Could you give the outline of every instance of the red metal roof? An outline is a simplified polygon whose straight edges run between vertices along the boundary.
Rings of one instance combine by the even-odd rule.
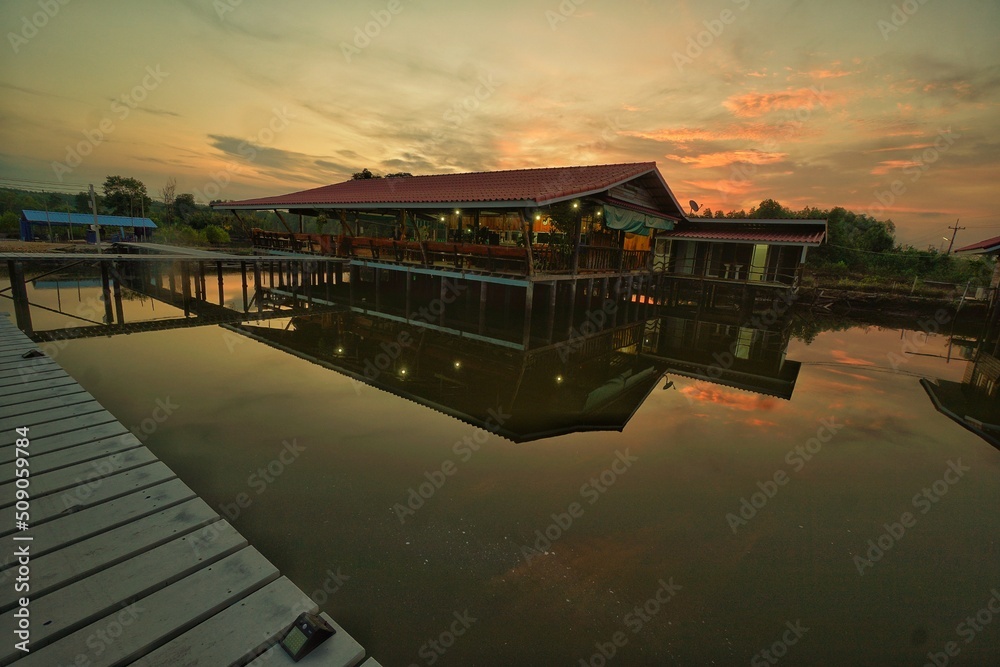
[[[730,228],[726,229],[678,228],[671,231],[658,233],[658,238],[666,238],[763,243],[780,243],[818,245],[822,243],[826,234],[825,228],[810,229],[765,228],[754,221],[748,220],[745,224],[754,224],[753,228],[742,230]]]
[[[540,206],[573,197],[600,192],[651,172],[662,182],[654,162],[528,169],[374,179],[354,180],[278,196],[214,204],[218,208],[276,208],[351,205],[384,205],[393,206],[421,204],[459,205],[492,202],[521,203]]]
[[[977,251],[984,252],[991,252],[1000,249],[1000,236],[999,236],[957,249],[953,252],[972,252]]]

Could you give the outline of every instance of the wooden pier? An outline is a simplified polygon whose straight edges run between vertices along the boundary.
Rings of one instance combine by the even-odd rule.
[[[5,316],[0,316],[0,533],[0,628],[5,641],[0,647],[0,665],[80,666],[117,665],[167,666],[290,665],[294,663],[277,643],[301,612],[318,612],[318,606],[201,499],[53,360],[45,356],[23,356],[39,348]],[[324,614],[337,633],[297,664],[336,667],[380,667],[350,635]],[[24,626],[24,607],[30,634],[27,654],[17,648],[16,629]],[[20,526],[25,505],[16,505],[18,488],[27,491],[27,528]],[[18,428],[26,428],[28,446],[19,441]],[[30,477],[16,474],[27,467]]]

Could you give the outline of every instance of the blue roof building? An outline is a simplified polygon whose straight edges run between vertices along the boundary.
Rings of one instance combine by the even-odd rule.
[[[50,228],[69,228],[69,232],[76,238],[93,238],[93,233],[88,233],[94,222],[93,214],[57,212],[53,211],[23,210],[20,223],[20,238],[24,241],[35,241],[35,230],[38,226],[46,230]],[[130,235],[125,230],[134,230],[134,236],[143,237],[150,235],[158,226],[149,218],[141,217],[98,215],[97,220],[102,229],[102,236],[118,235],[123,239]]]

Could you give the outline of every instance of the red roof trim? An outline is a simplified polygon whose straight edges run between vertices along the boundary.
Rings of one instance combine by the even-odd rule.
[[[954,252],[970,252],[978,250],[985,252],[990,252],[997,249],[1000,249],[1000,236],[998,236],[993,238],[978,242],[955,250]]]
[[[672,238],[696,240],[777,243],[820,245],[825,237],[825,231],[821,230],[807,233],[773,230],[720,231],[706,230],[693,230],[675,229],[671,231],[658,233],[658,238]]]

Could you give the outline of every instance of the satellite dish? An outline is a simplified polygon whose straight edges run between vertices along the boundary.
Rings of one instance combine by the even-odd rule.
[[[695,200],[690,200],[689,203],[690,209],[691,207],[692,212],[696,212],[699,211],[700,207],[697,202],[693,201]]]

